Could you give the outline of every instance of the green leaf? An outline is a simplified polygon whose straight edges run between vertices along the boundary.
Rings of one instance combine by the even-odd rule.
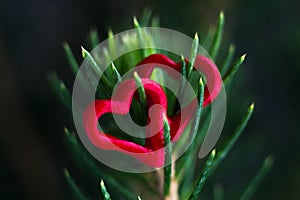
[[[112,70],[115,75],[117,79],[117,81],[118,83],[122,81],[122,78],[120,74],[115,66],[113,62],[111,62],[111,64]]]
[[[195,60],[198,52],[199,40],[197,32],[194,37],[193,43],[192,46],[190,55],[189,59],[189,63],[187,67],[187,78],[189,79],[191,75],[192,71],[194,67]]]
[[[132,199],[136,198],[136,195],[134,194],[117,181],[115,178],[110,175],[105,173],[98,165],[96,162],[87,151],[80,143],[75,135],[75,134],[70,133],[68,129],[66,127],[64,130],[67,141],[68,142],[71,149],[72,154],[77,161],[82,164],[83,162],[87,169],[95,173],[95,176],[100,177],[118,192],[123,195],[128,199]]]
[[[82,57],[88,60],[86,60],[87,62],[96,73],[101,77],[100,80],[106,87],[112,90],[113,90],[113,86],[110,81],[109,81],[101,70],[97,63],[89,52],[82,47],[81,46],[82,50]]]
[[[176,114],[178,110],[179,106],[179,102],[180,100],[181,101],[184,96],[185,83],[184,79],[188,78],[187,77],[187,71],[185,59],[183,55],[181,55],[181,66],[180,71],[182,75],[182,79],[180,79],[179,88],[176,96],[174,95],[172,97],[168,103],[168,108],[173,111],[172,114]],[[179,101],[177,101],[176,102],[176,97],[178,98]]]
[[[195,149],[197,149],[195,145],[195,142],[192,142],[190,146],[183,156],[181,161],[183,164],[176,170],[180,173],[177,173],[178,177],[178,180],[184,179],[182,181],[182,191],[186,191],[189,190],[192,180],[193,180],[194,170],[196,166],[194,161],[195,155]],[[201,116],[203,110],[204,92],[204,84],[202,78],[200,78],[199,83],[198,95],[199,101],[198,109],[194,119],[191,125],[190,134],[192,137],[196,137],[199,127]],[[189,169],[186,171],[182,170],[184,169]],[[181,192],[184,193],[186,192]]]
[[[58,96],[61,101],[65,107],[71,110],[72,108],[72,99],[70,94],[64,83],[59,79],[55,73],[50,73],[48,76],[48,77],[50,84],[55,92]]]
[[[147,107],[146,95],[144,87],[142,83],[142,81],[138,74],[136,73],[138,72],[134,72],[133,74],[134,76],[135,82],[138,92],[140,100],[140,102],[142,106],[143,109],[146,109]]]
[[[88,200],[88,199],[84,194],[79,187],[75,182],[74,180],[70,175],[67,169],[65,167],[64,170],[64,174],[66,179],[68,183],[72,189],[77,198],[77,199],[82,200]]]
[[[204,84],[202,78],[200,78],[199,83],[198,95],[199,101],[198,101],[199,103],[197,112],[191,126],[191,134],[189,135],[196,136],[199,128],[200,118],[201,120],[201,115],[203,110],[204,92]],[[195,143],[193,142],[186,152],[182,158],[184,165],[178,169],[177,172],[177,173],[182,171],[183,166],[188,166],[184,164],[189,164],[189,161],[187,161],[189,157],[191,158],[195,155],[192,153],[192,149],[194,149],[195,145]],[[190,170],[189,171],[190,173]]]
[[[103,180],[101,180],[100,183],[101,192],[102,192],[104,200],[111,200],[110,194],[108,192],[106,188]]]
[[[204,48],[208,50],[212,48],[211,47],[215,33],[215,31],[213,27],[210,27],[206,34],[203,38],[204,38],[202,42],[201,40],[201,43]]]
[[[92,49],[93,49],[100,43],[98,35],[98,32],[96,28],[93,28],[90,30],[89,37],[91,48]]]
[[[245,191],[242,195],[240,199],[241,200],[250,200],[253,196],[255,192],[266,176],[272,167],[274,161],[272,156],[268,156],[264,161],[264,162],[261,168],[258,173],[253,179]]]
[[[231,82],[231,81],[238,70],[244,61],[246,57],[247,54],[245,54],[241,56],[232,67],[229,72],[225,75],[223,81],[224,79],[224,84],[226,85]]]
[[[117,53],[116,52],[116,46],[114,38],[114,35],[111,29],[109,29],[108,34],[108,42],[109,52],[111,55],[111,57],[115,57]]]
[[[148,44],[152,42],[151,39],[152,38],[148,35],[147,34],[144,30],[145,29],[142,29],[136,17],[133,18],[134,26],[137,30],[137,34],[139,42],[141,45],[142,47],[143,45],[144,44]],[[152,50],[147,48],[143,48],[141,52],[142,52],[142,58],[144,58],[151,54],[152,52]]]
[[[164,129],[164,136],[165,154],[165,158],[164,177],[164,195],[166,196],[169,194],[170,190],[171,179],[172,171],[172,146],[170,136],[170,127],[168,121],[168,120],[165,115],[163,119]]]
[[[141,19],[141,23],[144,28],[145,27],[149,26],[150,20],[151,20],[152,10],[151,10],[147,8],[143,11]]]
[[[78,71],[79,67],[79,65],[75,58],[69,45],[67,44],[69,43],[64,42],[63,45],[63,47],[65,51],[65,53],[67,57],[68,62],[74,74],[76,75]]]
[[[221,11],[219,15],[219,18],[217,26],[214,37],[213,41],[212,46],[209,52],[213,60],[216,60],[221,44],[223,35],[224,27],[224,23],[225,19],[223,11]]]
[[[183,55],[181,55],[181,73],[184,78],[187,78],[187,72],[186,63],[185,59]]]
[[[152,17],[151,23],[151,27],[160,27],[160,25],[159,18],[157,17]]]
[[[213,170],[211,171],[214,171],[220,163],[220,162],[224,160],[236,142],[245,128],[249,121],[249,120],[251,117],[254,110],[254,104],[252,103],[248,109],[247,113],[246,114],[239,125],[235,131],[233,135],[224,148],[218,154],[213,164],[212,168]]]
[[[215,150],[213,150],[210,155],[207,161],[203,170],[202,174],[198,180],[196,185],[193,190],[192,194],[190,195],[189,200],[197,200],[199,197],[200,192],[202,191],[203,187],[207,180],[212,164],[216,154]]]
[[[235,50],[235,47],[232,43],[229,47],[228,53],[225,59],[221,69],[221,73],[223,76],[226,72],[227,73],[228,70],[230,65],[231,65],[233,58]]]
[[[199,87],[198,91],[199,99],[198,112],[197,110],[196,116],[193,122],[192,127],[192,134],[193,136],[196,135],[197,131],[198,131],[201,115],[203,109],[204,93],[204,84],[202,78],[200,78],[199,83]]]

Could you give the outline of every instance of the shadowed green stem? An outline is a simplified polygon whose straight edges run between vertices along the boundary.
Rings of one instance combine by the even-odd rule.
[[[248,123],[250,118],[252,115],[254,108],[254,104],[252,103],[248,109],[248,110],[242,121],[235,131],[229,142],[227,144],[218,154],[212,166],[211,174],[214,170],[215,170],[222,160],[224,160],[236,142],[245,128]]]
[[[247,188],[242,195],[240,199],[241,200],[250,200],[253,196],[255,192],[265,177],[272,167],[274,161],[272,156],[268,156],[264,161],[264,162],[260,170],[256,176],[253,179]]]
[[[191,75],[194,65],[196,57],[198,52],[199,42],[198,34],[196,33],[194,37],[193,43],[192,46],[190,55],[189,60],[189,62],[187,68],[187,78],[190,79]]]
[[[75,182],[74,180],[70,175],[67,169],[65,167],[64,170],[64,174],[68,183],[71,187],[74,193],[79,200],[88,200],[88,199],[83,193],[76,183]]]
[[[209,173],[211,167],[215,156],[216,154],[215,150],[213,150],[210,155],[206,163],[201,176],[198,181],[192,193],[189,198],[189,200],[197,200],[199,197],[199,195],[202,190],[204,185],[207,180]]]
[[[216,60],[221,44],[223,35],[224,26],[224,22],[225,20],[223,11],[221,11],[219,15],[219,18],[216,31],[215,30],[215,34],[212,46],[209,52],[213,60]]]

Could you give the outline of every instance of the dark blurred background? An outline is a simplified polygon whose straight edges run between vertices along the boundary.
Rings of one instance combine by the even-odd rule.
[[[81,0],[0,0],[0,81],[1,85],[0,106],[0,153],[1,159],[0,172],[1,176],[0,185],[1,196],[10,199],[65,199],[66,195],[62,167],[64,157],[62,137],[63,125],[72,123],[70,114],[61,104],[49,86],[47,75],[50,71],[55,71],[71,87],[73,78],[63,52],[62,42],[67,41],[80,61],[80,45],[84,44],[91,27],[96,27],[102,40],[107,38],[107,29],[111,27],[115,33],[131,28],[133,15],[140,16],[145,7],[151,8],[160,19],[162,27],[174,29],[191,36],[197,31],[200,35],[204,35],[211,24],[215,24],[221,9],[225,11],[226,21],[224,51],[230,41],[236,44],[237,56],[248,53],[246,63],[239,72],[229,99],[229,115],[234,123],[239,121],[247,106],[254,100],[256,107],[255,113],[246,131],[228,159],[238,159],[237,163],[234,167],[224,164],[217,174],[225,189],[225,197],[232,197],[229,193],[233,193],[250,181],[267,155],[272,154],[275,159],[274,167],[256,193],[255,199],[300,199],[300,178],[299,91],[300,61],[298,54],[300,50],[300,1],[292,0],[268,0],[264,1],[254,0],[213,1],[209,0],[200,1],[192,0],[180,1],[113,0],[109,1]],[[238,146],[247,147],[247,151],[239,150]]]

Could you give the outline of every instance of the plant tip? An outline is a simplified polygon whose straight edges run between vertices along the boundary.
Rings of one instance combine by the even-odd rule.
[[[216,149],[213,149],[212,153],[211,153],[213,157],[216,155]]]
[[[247,53],[246,53],[241,56],[241,60],[244,61],[247,55]]]
[[[272,166],[274,162],[274,159],[272,155],[271,155],[267,156],[267,157],[264,162],[264,165],[267,166]]]
[[[105,187],[103,179],[101,179],[100,184],[101,187]]]
[[[254,102],[250,105],[249,109],[252,110],[253,110],[255,105]]]
[[[234,44],[230,44],[229,49],[230,52],[233,52],[235,49],[235,45]]]
[[[199,39],[197,31],[194,36],[194,40],[198,41]]]
[[[204,78],[200,77],[199,84],[202,85],[203,85],[203,79]]]
[[[224,18],[224,12],[225,11],[221,10],[219,16],[219,18],[223,20]]]
[[[140,27],[139,23],[135,15],[133,18],[134,27],[135,25],[136,28]]]

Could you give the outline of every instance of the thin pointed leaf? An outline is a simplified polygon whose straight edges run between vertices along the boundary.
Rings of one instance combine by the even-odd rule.
[[[254,110],[254,104],[252,103],[248,109],[247,113],[246,114],[242,120],[240,124],[235,131],[232,137],[225,147],[224,148],[224,149],[219,152],[214,162],[212,167],[213,169],[212,171],[216,169],[216,168],[220,163],[220,162],[224,160],[236,142],[245,128],[249,121],[249,120],[251,117]]]
[[[105,77],[104,73],[103,73],[98,65],[92,56],[87,50],[82,47],[82,57],[85,59],[87,59],[87,61],[91,66],[94,71],[99,75],[101,75],[101,77],[100,81],[102,81],[105,86],[112,90],[113,88],[113,87],[110,81]]]
[[[101,192],[102,192],[104,200],[111,200],[110,194],[109,193],[106,188],[103,180],[101,180],[100,183]]]
[[[197,183],[194,189],[193,190],[192,194],[190,195],[189,200],[197,200],[199,197],[200,192],[202,191],[203,187],[207,180],[212,164],[216,154],[215,150],[213,150],[208,159],[206,163],[201,176],[197,182]]]
[[[219,15],[219,18],[217,26],[214,37],[213,41],[212,46],[209,52],[213,60],[216,60],[221,44],[223,35],[224,27],[224,22],[225,20],[223,11],[221,11]]]
[[[202,46],[207,50],[209,50],[211,47],[213,41],[214,35],[215,32],[213,27],[210,27],[208,31],[204,37],[203,41],[201,41]]]
[[[242,195],[240,199],[241,200],[250,200],[253,196],[255,192],[272,167],[274,162],[272,156],[268,156],[264,161],[264,162],[261,168],[258,173],[253,179],[245,191]]]
[[[140,24],[137,19],[135,15],[133,18],[134,29],[135,28],[141,28]]]
[[[122,81],[122,78],[116,67],[112,61],[111,64],[112,70],[115,75],[117,79],[117,81],[118,83]]]
[[[199,41],[198,34],[196,33],[194,37],[193,44],[191,50],[190,56],[189,59],[189,63],[187,67],[187,77],[190,78],[194,65],[195,61],[198,51]]]
[[[146,33],[143,30],[145,29],[142,29],[136,17],[133,18],[134,24],[134,26],[137,30],[137,34],[139,42],[141,45],[142,47],[143,45],[144,44],[149,44],[149,38],[146,37]],[[142,57],[144,58],[148,56],[150,54],[151,54],[150,50],[146,48],[142,48],[144,49],[141,49],[142,53]]]
[[[97,29],[96,28],[92,28],[90,31],[89,37],[91,48],[92,49],[93,49],[100,43]]]
[[[77,184],[76,184],[74,180],[70,175],[67,169],[65,167],[64,170],[64,174],[66,179],[68,183],[72,189],[74,193],[79,200],[86,200],[88,199],[85,195],[81,190]]]
[[[172,149],[170,135],[170,127],[168,121],[168,120],[165,115],[164,118],[164,135],[165,153],[165,158],[164,177],[164,195],[166,196],[169,194],[170,190],[171,179],[172,169]]]
[[[225,75],[224,80],[225,85],[226,85],[231,82],[231,81],[238,70],[243,63],[245,59],[247,54],[245,54],[241,56],[236,62],[227,74]]]
[[[143,11],[143,13],[141,19],[141,23],[143,27],[145,27],[149,26],[150,20],[151,20],[152,10],[151,10],[147,8]]]
[[[50,73],[48,77],[50,83],[52,87],[55,92],[59,97],[59,98],[63,104],[65,106],[69,109],[71,110],[72,108],[72,99],[70,94],[64,83],[59,79],[55,73]]]
[[[138,200],[142,200],[140,196],[137,197]]]
[[[192,123],[191,127],[191,134],[189,135],[196,135],[198,131],[200,120],[203,108],[204,94],[204,84],[202,78],[200,78],[199,83],[198,95],[199,101],[198,110]],[[192,143],[188,150],[186,152],[182,159],[184,160],[183,163],[187,163],[186,162],[185,160],[189,158],[187,157],[193,157],[192,151],[191,151],[194,147],[194,145],[196,144]],[[180,172],[181,171],[183,166],[176,171]]]
[[[204,94],[204,84],[202,78],[200,78],[199,83],[199,87],[198,91],[199,101],[198,110],[196,114],[196,116],[193,122],[192,127],[192,135],[196,135],[197,132],[199,127],[200,119],[203,108]]]
[[[75,58],[75,56],[74,56],[70,47],[68,44],[69,43],[64,42],[63,45],[63,47],[65,51],[65,53],[67,57],[68,62],[74,74],[76,75],[78,71],[79,67],[79,65]]]
[[[187,78],[187,71],[185,59],[183,55],[181,55],[181,73],[184,78]]]
[[[224,61],[223,65],[221,69],[221,73],[222,75],[226,74],[228,70],[230,65],[231,65],[233,58],[235,50],[235,47],[232,43],[229,47],[228,53]]]
[[[138,92],[140,100],[140,102],[142,106],[142,107],[144,110],[147,106],[146,95],[144,87],[142,83],[142,81],[138,74],[136,73],[138,72],[134,72],[133,74],[134,76],[135,82]]]
[[[178,92],[177,90],[177,96],[173,95],[172,98],[169,103],[168,108],[173,111],[173,114],[177,114],[175,113],[177,112],[179,107],[179,103],[182,99],[184,96],[184,92],[185,84],[184,80],[180,80]],[[187,78],[187,71],[185,59],[183,55],[181,55],[181,66],[180,70],[182,75],[182,79]],[[177,97],[179,101],[176,101],[176,97]]]
[[[151,27],[159,27],[160,25],[159,18],[157,17],[152,17],[151,23]]]
[[[68,143],[69,142],[72,149],[72,152],[76,159],[81,163],[83,162],[88,169],[90,169],[90,171],[94,172],[97,177],[99,176],[100,177],[117,191],[128,199],[132,199],[136,198],[136,195],[134,194],[117,181],[116,179],[111,176],[104,173],[102,169],[100,169],[96,162],[92,159],[90,154],[86,151],[86,149],[82,147],[75,135],[71,133],[65,127],[64,131],[67,138]],[[80,158],[77,157],[80,156]]]
[[[179,172],[178,176],[178,180],[184,179],[182,181],[182,193],[186,193],[186,191],[189,191],[190,186],[191,188],[191,183],[193,179],[194,174],[194,170],[196,166],[194,163],[195,151],[193,151],[193,150],[198,148],[195,148],[195,143],[193,142],[182,158],[182,163],[184,164],[180,166],[177,171]],[[204,94],[204,84],[202,78],[200,78],[199,83],[199,87],[198,91],[199,101],[198,110],[192,123],[190,133],[191,136],[196,136],[196,135],[198,131],[200,120],[203,108]],[[189,170],[188,171],[184,171],[183,169],[184,168]]]
[[[113,56],[113,59],[116,55],[116,46],[115,42],[114,35],[111,29],[109,29],[108,34],[108,42],[109,52],[112,58]]]

